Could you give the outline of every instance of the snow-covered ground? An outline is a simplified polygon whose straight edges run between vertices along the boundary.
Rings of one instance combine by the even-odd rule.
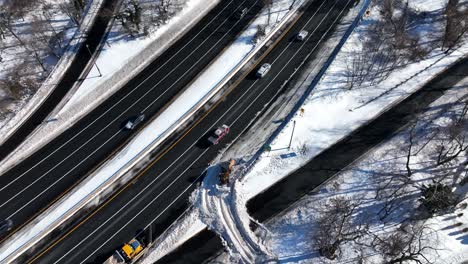
[[[219,185],[219,176],[222,172],[221,166],[213,166],[208,169],[201,187],[192,194],[191,203],[197,208],[200,219],[207,225],[209,229],[218,233],[221,237],[225,246],[229,249],[230,262],[253,263],[263,263],[277,259],[263,242],[261,237],[257,237],[251,230],[249,226],[250,221],[242,221],[242,219],[250,220],[243,197],[238,195],[236,191],[239,187],[239,182],[235,179],[236,171],[232,172],[231,181],[236,181],[229,186]],[[236,206],[241,204],[241,207]]]
[[[202,1],[198,0],[181,0],[173,3],[172,17],[163,25],[153,26],[147,35],[134,38],[128,37],[122,31],[122,27],[116,20],[97,59],[96,64],[103,75],[100,78],[98,70],[94,65],[82,84],[73,88],[50,114],[49,118],[55,121],[43,124],[34,131],[29,137],[25,139],[19,147],[5,158],[0,166],[0,174],[26,158],[32,153],[49,142],[76,122],[84,115],[93,109],[120,88],[158,56],[181,34],[190,28],[191,23],[201,19],[219,0]],[[153,2],[141,1],[147,4]]]
[[[371,11],[371,16],[365,19],[348,41],[331,66],[302,107],[305,111],[296,115],[283,130],[279,136],[270,144],[272,151],[263,155],[258,161],[245,179],[247,188],[251,188],[248,192],[254,194],[258,193],[288,174],[348,134],[392,105],[404,99],[426,82],[449,65],[468,53],[468,43],[448,55],[438,49],[434,50],[422,61],[410,63],[405,66],[392,72],[390,76],[378,85],[365,85],[351,89],[347,89],[347,78],[345,73],[349,58],[361,44],[365,37],[367,27],[378,13],[375,9]],[[429,13],[443,8],[445,1],[440,0],[424,6]],[[421,25],[421,34],[429,34],[435,29],[428,26],[437,27],[437,23],[426,25]],[[291,152],[304,153],[293,158],[287,159],[280,158],[279,154],[285,154]],[[409,5],[414,5],[420,8],[426,1],[411,1]],[[295,129],[290,150],[287,149],[295,122]]]
[[[468,185],[458,185],[463,178],[467,178],[466,169],[467,152],[461,155],[448,166],[434,167],[434,158],[444,130],[455,118],[459,117],[467,103],[468,79],[463,81],[431,105],[428,111],[417,117],[417,123],[414,129],[414,143],[410,166],[414,172],[411,178],[411,182],[401,193],[395,209],[383,220],[379,220],[382,215],[381,210],[386,202],[386,198],[376,199],[377,191],[389,193],[398,188],[406,176],[406,162],[409,145],[409,135],[412,125],[367,154],[364,158],[320,188],[319,193],[306,196],[285,212],[266,224],[271,234],[270,242],[281,263],[334,263],[319,256],[313,239],[318,227],[317,223],[321,213],[329,209],[331,198],[344,197],[360,203],[354,220],[368,224],[372,233],[385,237],[400,227],[402,221],[415,215],[415,211],[422,210],[417,198],[420,194],[420,187],[435,180],[443,182],[454,188],[460,199],[467,199]],[[423,243],[438,249],[437,251],[428,250],[423,253],[434,263],[459,263],[468,260],[468,208],[462,205],[452,212],[422,220],[431,230]],[[336,263],[356,263],[360,253],[364,256],[365,263],[378,263],[382,260],[375,248],[369,247],[362,248],[351,242],[342,246],[342,257]],[[468,137],[466,124],[460,136]],[[370,235],[362,239],[368,243],[373,239]],[[467,120],[466,112],[463,118]]]
[[[15,17],[12,17],[11,28],[14,33],[18,36],[19,40],[6,29],[2,29],[3,34],[0,32],[0,79],[1,83],[0,90],[0,128],[28,101],[54,66],[58,61],[64,50],[77,28],[66,15],[59,6],[60,1],[54,0],[47,0],[40,3],[26,5],[23,15],[19,10]],[[61,37],[56,39],[56,41],[53,46],[47,46],[47,41],[53,37],[54,32]],[[39,61],[35,59],[32,51],[37,52]],[[2,6],[6,12],[7,8]]]
[[[20,254],[26,243],[33,244],[46,234],[65,221],[76,211],[103,193],[109,191],[110,186],[122,176],[134,165],[145,158],[146,154],[161,142],[196,110],[204,105],[228,79],[233,70],[240,68],[250,58],[260,45],[253,44],[252,40],[256,33],[259,24],[266,24],[268,14],[264,11],[255,20],[223,54],[214,61],[170,106],[148,125],[120,152],[114,157],[106,162],[103,166],[42,214],[33,222],[10,237],[11,243],[4,243],[0,251],[0,260],[4,259],[13,253]],[[284,18],[291,16],[302,1],[297,1],[292,10],[287,9],[292,5],[286,0],[278,0],[272,10],[278,10],[277,26],[284,22]],[[206,5],[204,1],[192,0],[201,5]],[[270,27],[267,33],[273,33],[276,28]]]
[[[15,130],[40,104],[52,91],[70,64],[95,18],[103,0],[84,1],[85,5],[81,14],[73,12],[73,3],[69,1],[44,1],[40,3],[33,3],[21,2],[17,5],[24,8],[14,8],[10,27],[4,27],[5,34],[0,46],[0,142],[6,140]],[[5,29],[11,27],[11,31]],[[5,15],[4,19],[9,16]]]
[[[325,149],[377,115],[408,96],[437,74],[468,52],[468,46],[465,42],[453,52],[446,54],[438,48],[432,49],[423,60],[407,63],[403,66],[397,68],[386,78],[377,85],[366,83],[350,89],[347,74],[350,61],[363,45],[372,26],[380,17],[377,7],[373,5],[369,14],[355,31],[302,107],[303,111],[298,113],[271,144],[271,152],[263,154],[243,180],[242,186],[238,192],[243,192],[246,198],[254,196],[302,165]],[[420,0],[409,2],[409,7],[418,12],[431,15],[421,20],[415,20],[412,25],[412,33],[421,35],[423,40],[430,41],[426,36],[433,36],[438,34],[442,28],[441,17],[446,1],[442,0],[429,2]],[[312,240],[308,226],[299,224],[292,227],[290,241],[286,240],[278,241],[276,253],[282,255],[284,262],[294,262],[317,257],[317,253],[305,248],[300,247],[300,242],[294,239],[302,238]],[[184,237],[188,237],[187,230],[200,231],[205,227],[193,219],[199,214],[192,214],[181,220],[181,229],[173,228],[172,233],[183,233]],[[223,154],[221,160],[232,157],[240,157],[239,152],[234,148]],[[162,255],[157,248],[147,257],[153,261]],[[290,150],[287,149],[293,127],[295,122],[295,130]],[[298,156],[281,159],[280,154],[285,154],[293,152]],[[295,254],[294,247],[298,249],[304,249],[302,253]],[[457,247],[454,254],[459,254],[464,249]],[[298,219],[309,220],[299,212]],[[248,150],[245,156],[257,150]],[[347,188],[346,192],[354,192],[352,188]],[[366,185],[359,181],[361,189]],[[288,246],[289,251],[279,249]],[[180,244],[181,240],[175,240],[174,243]],[[169,245],[163,249],[168,252]],[[186,224],[193,221],[193,226]],[[168,239],[162,243],[170,243]]]

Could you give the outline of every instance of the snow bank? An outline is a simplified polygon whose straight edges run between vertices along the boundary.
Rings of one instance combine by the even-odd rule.
[[[91,0],[86,8],[85,15],[81,21],[80,28],[76,30],[63,55],[45,81],[41,85],[32,98],[17,112],[13,118],[12,118],[0,128],[0,144],[7,140],[42,103],[52,92],[75,57],[78,50],[91,27],[94,23],[97,14],[104,0]],[[0,175],[2,171],[0,168]]]
[[[380,184],[387,181],[391,174],[389,168],[397,173],[395,169],[405,167],[407,148],[401,146],[408,145],[408,134],[410,128],[406,128],[390,139],[368,153],[351,168],[338,174],[335,178],[321,187],[314,195],[306,196],[289,209],[267,223],[267,226],[272,233],[271,242],[281,262],[306,263],[322,263],[328,261],[320,257],[311,240],[317,227],[316,220],[324,209],[323,205],[330,199],[339,196],[364,201],[359,209],[367,220],[376,218],[382,205],[381,201],[375,199],[375,193]],[[461,230],[468,227],[468,208],[460,207],[451,213],[430,218],[425,223],[435,232],[429,235],[431,237],[429,246],[439,249],[437,253],[427,250],[426,255],[432,263],[459,263],[468,260],[468,235]],[[419,125],[415,130],[424,138],[436,130],[437,126],[428,125],[428,122],[443,124],[449,120],[453,108],[460,112],[463,107],[458,100],[468,95],[468,79],[466,79],[429,106],[428,111],[418,118]],[[415,172],[415,183],[419,186],[425,183],[430,183],[434,177],[433,171],[424,169],[427,164],[428,158],[427,154],[433,146],[424,139],[414,145],[414,149],[420,149],[423,145],[422,151],[415,151],[410,165]],[[372,232],[380,234],[389,233],[396,229],[405,218],[407,214],[416,211],[415,205],[409,202],[400,204],[395,216],[386,223],[378,221],[369,221]],[[346,244],[342,249],[342,255],[344,259],[338,261],[353,261],[357,259],[360,252],[355,246]],[[365,263],[376,263],[383,262],[381,258],[373,252],[364,251]],[[465,187],[457,188],[457,193],[466,199],[468,187],[465,183]],[[413,187],[405,191],[405,195],[411,196],[419,191]],[[275,174],[274,170],[270,173]]]
[[[60,103],[56,109],[50,114],[50,118],[56,119],[56,121],[44,124],[35,130],[16,150],[6,157],[0,167],[0,174],[17,164],[42,147],[64,131],[69,128],[82,117],[108,98],[135,76],[165,50],[185,32],[189,30],[191,25],[200,19],[221,0],[202,1],[198,0],[189,0],[179,14],[172,18],[149,37],[131,41],[114,44],[109,48],[102,51],[96,61],[99,66],[103,76],[99,78],[87,78],[77,90],[73,90],[74,94],[65,96],[66,104]],[[94,66],[87,76],[98,76],[97,70]]]
[[[192,114],[206,103],[230,78],[234,73],[244,65],[268,39],[268,38],[255,47],[252,43],[258,24],[263,23],[268,19],[265,10],[233,44],[220,56],[167,108],[154,120],[143,129],[123,150],[107,161],[99,169],[62,198],[53,206],[40,215],[34,222],[29,224],[10,238],[11,243],[4,243],[0,250],[0,260],[4,259],[12,254],[19,255],[25,250],[24,244],[32,245],[64,222],[80,209],[107,190],[131,168],[140,161],[169,135],[190,118]],[[282,0],[277,8],[282,7],[283,11],[277,17],[284,18],[270,33],[270,37],[293,14],[297,6],[291,12],[283,7],[287,0]],[[199,5],[207,6],[205,2],[200,1]],[[4,163],[1,168],[6,168]],[[40,132],[34,135],[39,136]]]
[[[250,221],[245,204],[246,200],[244,200],[242,195],[237,193],[239,183],[235,177],[235,170],[232,173],[231,183],[227,186],[220,186],[218,176],[222,171],[220,166],[213,166],[208,169],[201,187],[194,192],[191,199],[191,203],[198,209],[198,215],[203,223],[207,225],[209,229],[214,231],[220,235],[224,244],[228,247],[231,258],[230,262],[257,263],[263,263],[268,260],[272,260],[277,259],[259,237],[255,236],[249,227]]]
[[[191,237],[205,229],[206,225],[202,222],[198,216],[198,210],[190,210],[180,219],[174,222],[174,224],[169,228],[153,243],[154,247],[150,248],[147,255],[142,259],[142,264],[152,264],[182,244]]]

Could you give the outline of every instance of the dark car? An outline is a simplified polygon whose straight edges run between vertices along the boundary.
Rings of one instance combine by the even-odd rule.
[[[237,19],[241,19],[247,14],[248,10],[247,8],[242,8],[244,9],[238,10],[235,14],[235,18]]]
[[[13,221],[11,219],[7,219],[0,222],[0,235],[1,235],[11,230],[13,226]]]

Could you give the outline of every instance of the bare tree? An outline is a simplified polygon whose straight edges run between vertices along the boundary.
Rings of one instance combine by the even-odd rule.
[[[24,97],[31,95],[39,86],[39,85],[33,76],[25,74],[27,67],[24,62],[23,63],[16,65],[11,74],[5,79],[1,81],[0,85],[7,93],[12,99],[17,100]]]
[[[271,10],[272,6],[272,0],[262,0],[263,4],[267,7],[268,14],[267,21],[267,25],[270,25],[271,20],[272,8]]]
[[[381,208],[377,213],[379,217],[380,221],[384,221],[393,214],[396,210],[400,209],[403,202],[404,202],[404,198],[407,194],[412,183],[411,179],[402,175],[397,174],[390,177],[387,181],[383,181],[379,180],[379,184],[377,188],[376,193],[375,199],[382,201]]]
[[[122,26],[127,32],[130,36],[135,36],[135,34],[139,33],[141,28],[141,14],[142,8],[141,8],[136,0],[131,0],[127,4],[123,11],[119,12],[115,17],[120,22]]]
[[[431,246],[433,239],[430,235],[433,230],[423,224],[409,224],[407,225],[401,225],[396,231],[381,237],[374,234],[374,238],[372,245],[376,250],[384,258],[384,262],[388,264],[405,263],[411,261],[417,263],[432,263],[426,256],[430,251],[437,251],[437,249]]]
[[[52,17],[51,11],[52,11],[54,7],[50,4],[49,3],[45,3],[43,4],[42,15],[43,19],[48,25],[47,29],[48,28],[53,34],[51,37],[51,41],[55,46],[56,44],[61,51],[63,47],[64,38],[64,34],[62,30],[62,32],[57,32],[52,24]]]
[[[37,40],[43,43],[43,45],[47,46],[49,50],[49,52],[57,58],[61,57],[60,56],[54,45],[55,44],[51,41],[52,39],[53,38],[45,33],[49,30],[48,29],[47,25],[44,20],[42,20],[37,16],[33,16],[33,18],[31,22],[31,30],[32,34],[34,37],[33,41]]]
[[[464,111],[463,117],[457,120],[452,120],[448,126],[445,130],[446,139],[439,142],[437,157],[436,161],[436,165],[439,166],[452,162],[462,154],[467,153],[468,147],[467,131],[468,127],[468,120],[466,117],[466,112]]]
[[[422,204],[431,215],[437,213],[453,209],[458,201],[457,197],[451,188],[439,182],[433,181],[431,184],[427,185],[424,184],[421,188],[422,197],[420,200]]]
[[[353,218],[359,205],[359,204],[347,198],[341,197],[337,197],[331,199],[326,205],[326,210],[319,218],[317,222],[318,224],[317,232],[314,237],[315,241],[314,241],[321,255],[330,259],[335,259],[340,253],[340,247],[341,245],[350,241],[356,241],[366,234],[368,227],[359,223],[354,223]]]
[[[170,0],[162,0],[156,7],[158,11],[158,20],[163,24],[167,23],[167,22],[170,17],[170,11],[173,5],[173,2]]]
[[[442,48],[447,53],[458,45],[465,36],[468,30],[468,9],[462,6],[466,4],[462,1],[456,0],[449,0],[445,8],[445,29],[442,36]]]
[[[1,16],[0,17],[0,22],[4,27],[19,43],[27,51],[32,54],[36,61],[41,67],[43,71],[47,71],[44,64],[41,59],[41,58],[36,49],[32,48],[32,50],[29,46],[28,43],[21,38],[19,36],[15,31],[12,21],[15,14],[8,11],[8,10],[4,12],[3,12]]]
[[[80,20],[83,12],[83,8],[79,3],[79,1],[66,1],[63,3],[59,4],[59,7],[64,14],[66,14],[75,25],[78,26],[80,25]]]

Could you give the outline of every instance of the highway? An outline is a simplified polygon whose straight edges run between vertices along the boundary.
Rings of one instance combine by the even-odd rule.
[[[295,24],[281,39],[276,45],[257,65],[267,62],[272,64],[272,69],[262,80],[255,77],[256,66],[236,85],[211,107],[176,141],[159,154],[145,170],[138,175],[134,181],[126,185],[118,192],[51,245],[30,259],[28,263],[102,263],[114,250],[137,235],[145,241],[143,230],[150,230],[154,236],[161,234],[188,206],[188,197],[199,181],[208,165],[226,145],[233,141],[248,128],[251,121],[282,92],[281,86],[293,73],[304,57],[312,53],[311,60],[315,57],[319,47],[333,31],[334,26],[356,1],[352,0],[336,0],[326,1],[314,0]],[[217,146],[206,146],[206,138],[214,129],[223,124],[230,125],[231,131]],[[302,28],[310,32],[303,42],[294,40],[296,35]]]
[[[78,50],[76,55],[68,68],[64,73],[62,78],[52,92],[38,108],[34,113],[30,115],[24,123],[19,126],[17,130],[6,139],[0,146],[0,160],[3,160],[7,156],[26,139],[27,136],[34,131],[56,106],[60,101],[69,91],[85,69],[91,58],[91,53],[94,54],[97,52],[98,45],[106,33],[106,28],[109,23],[111,16],[101,16],[103,10],[114,10],[119,7],[118,1],[110,0],[105,0],[103,3],[95,21],[88,33],[84,42]]]
[[[22,225],[78,183],[94,168],[122,146],[135,131],[123,130],[123,124],[133,116],[144,113],[148,118],[155,115],[172,99],[234,39],[257,13],[261,8],[261,0],[223,0],[197,24],[139,74],[111,97],[72,127],[27,159],[0,176],[0,221],[4,219],[12,219],[16,229]],[[248,13],[241,19],[235,19],[233,13],[242,8],[248,8]]]

